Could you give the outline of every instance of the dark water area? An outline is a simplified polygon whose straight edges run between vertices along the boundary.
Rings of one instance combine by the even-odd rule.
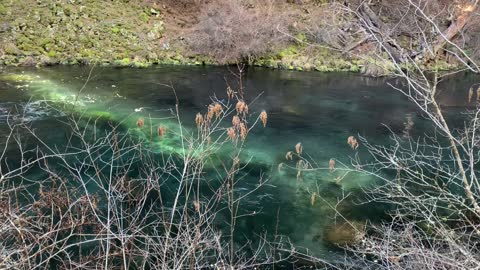
[[[352,221],[378,220],[383,217],[384,207],[362,204],[363,189],[375,184],[377,180],[368,175],[348,174],[339,186],[335,181],[338,174],[322,171],[305,175],[302,181],[297,181],[295,172],[277,172],[278,165],[285,162],[285,153],[293,150],[296,143],[301,142],[306,153],[321,167],[327,167],[331,157],[348,165],[352,156],[356,154],[347,143],[347,138],[352,135],[364,137],[376,144],[388,144],[390,132],[417,137],[429,132],[430,128],[420,111],[404,96],[386,84],[402,85],[400,80],[365,77],[357,74],[276,71],[261,69],[248,69],[244,77],[245,98],[249,105],[251,114],[258,114],[264,109],[268,114],[267,128],[257,127],[249,134],[244,152],[245,160],[251,160],[244,173],[244,180],[237,188],[246,192],[253,189],[262,174],[269,183],[241,202],[241,212],[245,217],[238,220],[237,229],[242,237],[248,238],[266,231],[288,236],[296,246],[306,248],[319,256],[327,256],[336,250],[324,237],[339,221],[332,209],[342,197],[348,195],[348,199],[337,205],[337,210]],[[206,67],[167,67],[145,69],[123,69],[96,67],[57,67],[38,69],[2,69],[0,76],[0,143],[3,147],[8,130],[7,119],[10,123],[21,120],[31,122],[38,135],[51,145],[62,145],[65,141],[65,134],[59,126],[66,114],[62,109],[89,112],[85,115],[108,117],[124,124],[126,128],[135,126],[135,121],[140,117],[152,117],[168,125],[178,97],[181,120],[186,126],[193,129],[195,125],[194,119],[197,112],[205,112],[213,96],[221,100],[227,99],[226,86],[238,87],[238,82],[232,73],[237,69]],[[477,83],[474,76],[461,73],[442,82],[439,100],[449,117],[462,127],[463,112],[476,103],[468,103],[468,89]],[[310,193],[317,191],[323,199],[311,206]],[[46,106],[41,100],[48,100],[60,105],[58,112]],[[357,154],[369,158],[360,144]]]

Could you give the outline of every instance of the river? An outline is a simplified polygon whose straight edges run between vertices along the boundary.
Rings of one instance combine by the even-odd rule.
[[[375,143],[382,144],[388,143],[390,132],[386,127],[397,133],[415,137],[421,135],[428,129],[428,125],[419,112],[405,96],[391,88],[387,83],[401,84],[393,79],[377,79],[349,73],[330,73],[277,71],[251,68],[244,73],[243,84],[250,115],[258,114],[264,109],[268,114],[267,128],[256,127],[251,131],[246,141],[242,160],[249,160],[244,172],[242,182],[236,187],[240,192],[252,190],[260,178],[267,180],[266,184],[241,202],[239,212],[245,216],[237,220],[238,241],[266,232],[287,236],[298,249],[306,249],[318,256],[330,256],[338,250],[327,238],[328,232],[340,222],[332,206],[348,220],[361,222],[370,221],[375,222],[384,217],[384,206],[364,204],[363,190],[375,184],[376,180],[370,176],[357,173],[348,174],[338,185],[335,178],[342,174],[326,170],[304,175],[299,181],[294,171],[278,170],[279,163],[288,163],[284,157],[300,141],[310,160],[317,162],[319,167],[328,167],[330,158],[348,164],[354,155],[368,156],[360,144],[357,150],[352,150],[347,141],[348,136],[363,137]],[[33,126],[38,136],[44,138],[51,146],[64,144],[67,136],[58,126],[72,108],[89,116],[105,117],[132,129],[136,128],[135,121],[140,118],[156,119],[168,126],[178,98],[180,117],[187,129],[195,130],[195,116],[197,112],[205,112],[213,97],[221,101],[227,99],[227,84],[235,88],[239,85],[234,75],[236,68],[214,67],[184,67],[167,66],[155,68],[141,69],[93,67],[55,67],[38,69],[10,68],[2,70],[0,76],[0,142],[3,148],[8,130],[8,122],[27,121]],[[443,88],[448,89],[448,94],[441,96],[442,104],[454,114],[466,104],[468,89],[474,81],[469,75],[459,75],[443,83]],[[317,192],[321,197],[312,206],[311,193]],[[56,104],[57,111],[48,107],[43,100]],[[222,154],[228,158],[228,151]],[[10,159],[20,158],[11,155]],[[344,197],[348,198],[337,204]]]

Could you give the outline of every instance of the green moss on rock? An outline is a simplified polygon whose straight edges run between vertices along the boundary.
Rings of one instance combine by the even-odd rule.
[[[6,15],[7,14],[7,10],[5,6],[2,4],[0,4],[0,15]]]
[[[0,12],[6,16],[0,16],[0,25],[7,24],[11,26],[8,32],[4,32],[4,55],[0,56],[3,64],[11,64],[13,59],[17,62],[25,55],[34,57],[36,62],[45,63],[45,58],[41,60],[42,55],[51,58],[59,59],[61,63],[81,63],[104,62],[99,59],[107,59],[113,63],[115,59],[133,58],[141,52],[148,53],[153,50],[161,51],[158,41],[163,35],[165,28],[160,12],[156,10],[152,13],[149,8],[145,14],[144,2],[139,0],[127,1],[118,0],[106,1],[83,1],[79,3],[75,1],[62,1],[48,2],[32,0],[25,0],[21,1],[11,1],[8,5],[0,4]],[[146,33],[150,33],[151,39],[146,40]],[[112,25],[106,22],[117,22]],[[146,47],[152,49],[147,51]]]

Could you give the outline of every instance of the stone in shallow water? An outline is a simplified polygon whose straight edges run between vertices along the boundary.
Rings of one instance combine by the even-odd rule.
[[[329,226],[325,232],[324,239],[332,244],[336,245],[341,246],[352,244],[359,241],[364,237],[365,225],[364,223],[356,221],[348,221],[350,222],[345,222],[341,224],[336,224]]]

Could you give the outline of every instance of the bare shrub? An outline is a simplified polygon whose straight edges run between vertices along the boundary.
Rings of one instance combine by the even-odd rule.
[[[403,47],[401,30],[383,18],[378,7],[368,6],[367,2],[362,1],[361,6],[341,6],[359,21],[358,28],[363,30],[367,39],[378,48],[371,53],[376,57],[392,64],[385,71],[399,80],[389,85],[408,98],[417,108],[430,125],[424,135],[414,137],[410,132],[414,127],[413,119],[406,123],[404,132],[397,133],[391,132],[390,143],[382,145],[374,144],[362,137],[355,138],[355,147],[348,141],[354,152],[350,165],[343,164],[335,156],[337,166],[334,171],[358,172],[370,175],[378,179],[377,186],[365,188],[369,198],[363,202],[389,206],[389,218],[378,224],[369,224],[365,234],[358,232],[362,237],[360,241],[342,245],[356,265],[353,269],[474,269],[480,268],[480,249],[478,245],[480,230],[480,183],[478,179],[480,155],[480,111],[478,107],[464,113],[462,123],[450,119],[438,100],[439,92],[444,91],[441,81],[453,73],[441,72],[437,66],[439,60],[436,56],[443,51],[453,57],[462,69],[479,75],[480,68],[465,48],[464,38],[466,21],[472,20],[480,6],[480,1],[455,2],[406,0],[402,9],[396,1],[382,1],[390,10],[384,12],[393,16],[401,16],[405,22],[396,22],[412,28],[413,40],[418,44],[412,47]],[[332,168],[322,167],[310,159],[306,161],[311,166],[301,171],[328,170]],[[478,84],[474,84],[465,90],[471,102]],[[311,203],[315,203],[316,199],[322,199],[319,190],[311,190]],[[445,15],[452,15],[451,25],[442,25]],[[335,206],[331,205],[340,220],[348,221]],[[366,150],[371,155],[369,160],[357,153]],[[341,185],[344,176],[339,176],[337,184]],[[287,163],[282,163],[282,168],[290,169]],[[397,15],[391,14],[400,11]]]
[[[419,58],[417,54],[406,53],[399,59],[392,44],[401,44],[398,35],[388,35],[372,20],[373,16],[363,7],[364,11],[350,10],[360,20],[361,26],[383,52],[376,56],[392,63],[391,69],[392,75],[400,79],[398,84],[391,84],[392,88],[404,94],[420,111],[423,117],[427,119],[431,127],[425,136],[414,138],[391,132],[391,144],[377,145],[368,142],[367,138],[360,138],[361,144],[372,156],[371,162],[362,161],[356,156],[353,161],[353,167],[358,171],[376,176],[380,179],[382,184],[368,191],[370,202],[383,203],[392,207],[390,222],[370,227],[370,232],[361,244],[353,245],[347,248],[360,258],[365,258],[365,268],[382,269],[475,269],[480,267],[478,242],[480,229],[478,225],[480,218],[480,184],[478,180],[478,169],[480,142],[478,137],[480,108],[464,114],[463,123],[454,122],[446,116],[445,109],[439,104],[438,93],[443,90],[441,80],[451,75],[440,72],[436,66],[436,54],[443,50],[452,55],[464,69],[476,74],[480,73],[480,68],[464,49],[464,43],[459,36],[466,22],[479,9],[479,1],[468,2],[466,6],[456,6],[452,14],[458,18],[449,26],[441,26],[442,18],[436,18],[445,12],[435,11],[449,6],[429,6],[426,1],[407,0],[403,13],[418,34],[416,39],[423,48],[420,53],[423,57]],[[426,61],[432,62],[434,68],[430,70],[425,66]],[[442,3],[442,1],[430,1],[430,3]],[[413,123],[409,123],[409,128],[413,128]]]
[[[253,1],[253,4],[248,5],[239,0],[228,0],[226,1],[215,1],[205,7],[201,12],[198,25],[193,28],[192,32],[187,41],[192,51],[197,54],[206,55],[221,63],[233,63],[239,61],[247,61],[251,62],[255,57],[266,54],[275,50],[286,38],[276,30],[285,26],[288,19],[284,13],[273,13],[274,1]]]

